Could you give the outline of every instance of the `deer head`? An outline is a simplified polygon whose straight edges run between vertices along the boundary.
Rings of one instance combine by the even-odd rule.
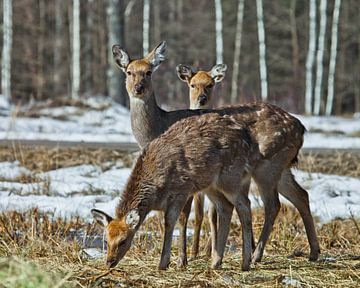
[[[218,64],[213,67],[209,72],[203,71],[199,71],[195,72],[193,68],[189,66],[180,64],[176,68],[179,79],[187,83],[189,87],[190,91],[190,109],[195,109],[206,108],[211,100],[215,83],[221,82],[225,76],[225,72],[228,67],[224,64]]]
[[[126,252],[130,249],[132,240],[134,235],[137,230],[140,223],[140,218],[139,214],[137,210],[132,210],[128,212],[125,216],[120,219],[115,219],[110,216],[104,212],[96,209],[92,209],[91,212],[96,221],[104,226],[105,228],[107,243],[107,251],[106,264],[108,268],[112,268],[116,266],[121,259],[125,256]]]
[[[145,57],[141,59],[131,60],[130,57],[126,51],[118,45],[114,45],[112,48],[113,57],[117,65],[126,75],[126,88],[128,93],[131,99],[133,97],[137,99],[146,100],[153,92],[151,80],[152,73],[154,72],[165,59],[166,46],[166,42],[163,41],[151,52]]]

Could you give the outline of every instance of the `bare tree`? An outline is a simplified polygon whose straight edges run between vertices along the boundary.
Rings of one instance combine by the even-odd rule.
[[[149,52],[149,30],[150,12],[150,0],[144,0],[143,11],[143,54],[144,56],[148,54]]]
[[[73,0],[73,7],[72,30],[72,83],[71,96],[74,100],[79,97],[80,82],[80,0]]]
[[[268,84],[267,77],[266,56],[265,34],[264,22],[262,0],[256,0],[257,16],[258,37],[259,45],[259,62],[260,70],[261,92],[261,97],[263,101],[266,101],[268,96]]]
[[[12,44],[12,0],[3,0],[3,43],[1,67],[1,92],[10,102],[11,98],[11,66]]]
[[[60,71],[62,47],[62,43],[63,21],[62,12],[63,4],[62,6],[63,1],[61,0],[56,0],[55,5],[55,33],[54,54],[53,52],[54,58],[54,75],[53,73],[54,91],[55,95],[59,95],[58,94],[60,90],[60,81],[61,75]]]
[[[326,14],[327,4],[327,0],[320,0],[320,27],[319,32],[317,52],[316,59],[317,63],[316,78],[314,96],[314,114],[319,116],[321,107],[321,91],[322,87],[323,67],[323,59],[325,43],[326,27],[327,16]]]
[[[236,103],[238,92],[238,78],[239,72],[240,54],[241,50],[242,32],[243,24],[244,8],[244,4],[245,0],[238,0],[237,21],[235,40],[234,56],[233,65],[232,77],[231,88],[231,103]]]
[[[107,80],[108,90],[110,97],[124,106],[128,105],[127,104],[127,98],[124,92],[123,85],[123,76],[114,69],[112,54],[110,48],[115,44],[124,45],[124,17],[125,13],[123,0],[109,0],[107,8],[107,15],[108,37],[108,59]]]
[[[290,23],[292,51],[292,55],[293,77],[293,85],[292,83],[293,96],[298,102],[300,97],[298,97],[302,94],[300,93],[302,86],[300,80],[299,82],[300,76],[300,56],[297,27],[296,15],[297,1],[298,0],[291,0],[290,5],[289,13]]]
[[[329,69],[328,82],[327,99],[325,113],[327,116],[331,115],[332,110],[333,106],[334,92],[334,81],[335,77],[336,59],[337,55],[338,33],[338,28],[339,16],[340,12],[341,0],[335,0],[335,3],[333,13],[332,33],[331,40],[331,47]]]
[[[215,0],[215,15],[216,19],[215,23],[216,37],[216,64],[220,64],[223,63],[223,42],[222,27],[223,29],[222,20],[222,11],[221,0]]]
[[[306,114],[312,114],[313,108],[312,101],[313,103],[313,69],[315,57],[316,47],[316,8],[316,0],[310,0],[309,11],[309,43],[306,64],[306,71],[305,104],[305,110]]]

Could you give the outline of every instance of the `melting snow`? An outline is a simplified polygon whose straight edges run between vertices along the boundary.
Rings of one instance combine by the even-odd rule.
[[[23,211],[33,208],[38,207],[40,211],[51,213],[60,217],[67,218],[79,216],[85,219],[91,219],[90,210],[95,207],[105,211],[114,216],[115,207],[132,169],[116,166],[103,172],[100,167],[92,165],[80,165],[72,167],[59,169],[36,175],[40,182],[34,183],[21,183],[9,180],[5,182],[0,182],[0,211],[11,210]],[[335,175],[316,173],[310,173],[294,170],[295,177],[304,188],[309,192],[311,209],[314,215],[323,223],[336,218],[348,218],[354,215],[360,215],[360,179]],[[0,162],[0,167],[7,167],[7,169],[0,169],[0,178],[4,178],[10,175],[19,175],[25,171],[31,173],[25,168],[20,166],[18,162]],[[261,201],[254,195],[249,195],[253,207],[262,206]],[[281,198],[282,202],[288,203],[285,199]],[[208,207],[208,201],[204,206]]]

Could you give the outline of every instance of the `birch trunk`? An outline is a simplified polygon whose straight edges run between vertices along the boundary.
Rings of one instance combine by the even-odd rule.
[[[72,38],[72,84],[71,95],[72,99],[76,99],[79,97],[80,79],[80,0],[73,0],[73,5]]]
[[[223,62],[223,45],[222,26],[222,11],[221,0],[215,0],[215,14],[216,22],[215,20],[216,40],[216,64],[222,64]]]
[[[12,0],[3,0],[3,47],[2,51],[1,72],[1,92],[6,98],[9,102],[11,99],[11,66],[12,44]]]
[[[340,12],[341,0],[335,0],[335,3],[333,13],[332,33],[331,40],[331,47],[330,58],[329,69],[328,84],[327,99],[325,113],[328,116],[330,116],[333,109],[334,89],[335,70],[336,66],[337,49],[338,39],[338,28],[339,16]]]
[[[150,0],[144,0],[143,11],[143,52],[144,58],[149,52],[149,30],[150,12]]]
[[[320,3],[320,25],[318,41],[317,56],[316,54],[317,66],[316,77],[314,97],[314,112],[315,116],[320,114],[321,104],[321,90],[322,86],[323,68],[323,59],[325,43],[326,27],[327,16],[326,14],[327,4],[327,0],[321,0]]]
[[[243,20],[244,10],[244,4],[245,0],[238,0],[237,22],[235,40],[234,56],[233,67],[232,75],[231,96],[231,102],[232,104],[236,103],[238,92],[238,84],[239,66],[241,49],[242,35]]]
[[[307,55],[306,66],[306,84],[305,91],[306,89],[305,96],[305,111],[308,115],[312,114],[313,108],[313,69],[315,57],[316,47],[316,11],[316,0],[310,0],[309,11],[309,46]]]
[[[259,47],[259,61],[260,71],[261,91],[261,95],[262,101],[267,101],[268,95],[267,69],[266,66],[266,55],[265,34],[263,12],[262,0],[256,0],[257,16],[258,35]]]

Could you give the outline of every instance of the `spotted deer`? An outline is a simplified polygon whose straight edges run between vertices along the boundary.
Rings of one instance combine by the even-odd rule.
[[[213,240],[214,244],[212,252],[212,268],[218,268],[222,261],[225,246],[229,230],[232,211],[234,206],[242,223],[243,247],[242,251],[243,257],[242,269],[246,272],[250,268],[252,248],[251,244],[252,234],[251,212],[250,203],[247,193],[249,178],[260,157],[259,146],[252,141],[252,135],[238,115],[221,115],[214,113],[209,113],[201,116],[194,116],[179,121],[170,127],[166,132],[146,146],[137,160],[119,203],[116,208],[116,215],[114,219],[100,210],[93,209],[92,213],[97,220],[105,226],[108,247],[107,252],[107,264],[109,268],[114,267],[124,256],[131,246],[132,239],[149,212],[153,210],[160,210],[164,212],[165,218],[165,231],[159,269],[167,269],[170,260],[172,237],[175,224],[188,198],[198,191],[204,191],[217,208],[219,225]]]
[[[211,71],[206,71],[200,70],[196,71],[192,67],[180,64],[176,68],[179,79],[187,83],[189,87],[189,99],[190,109],[208,109],[213,107],[213,87],[224,79],[227,67],[226,64],[218,64],[212,67]],[[200,233],[204,215],[204,194],[201,192],[194,194],[194,197],[190,197],[188,201],[191,203],[193,200],[194,204],[195,217],[194,226],[194,234],[192,246],[190,252],[191,258],[196,258],[199,251]],[[209,213],[209,219],[213,219],[209,224],[213,226],[212,230],[216,229],[217,219],[215,207],[210,202]],[[210,257],[211,249],[209,243],[206,244],[206,254]],[[187,223],[188,219],[181,219],[182,223]],[[181,233],[182,237],[186,237],[186,234]],[[187,203],[187,207],[192,204]],[[190,214],[182,216],[185,217]],[[181,239],[179,240],[183,241],[185,240]]]
[[[258,144],[261,158],[251,175],[257,184],[261,198],[264,204],[265,212],[265,219],[263,228],[253,256],[253,261],[260,261],[267,241],[280,208],[278,192],[290,201],[298,210],[303,220],[310,246],[310,260],[317,260],[320,251],[315,228],[309,205],[308,193],[296,182],[289,168],[289,159],[294,160],[302,145],[305,129],[299,120],[278,107],[267,103],[257,103],[214,109],[206,109],[166,111],[158,106],[152,86],[152,74],[165,59],[166,43],[162,42],[144,58],[132,60],[126,50],[115,44],[112,49],[114,59],[119,68],[126,74],[126,87],[130,100],[131,124],[134,135],[140,147],[143,148],[152,140],[159,136],[178,120],[208,113],[216,113],[220,115],[227,115],[239,118],[248,127],[254,142]],[[179,249],[185,253],[180,253],[180,257],[186,257],[186,246]],[[186,258],[179,261],[186,265]],[[190,208],[185,206],[184,210]],[[186,214],[187,210],[181,213]]]

